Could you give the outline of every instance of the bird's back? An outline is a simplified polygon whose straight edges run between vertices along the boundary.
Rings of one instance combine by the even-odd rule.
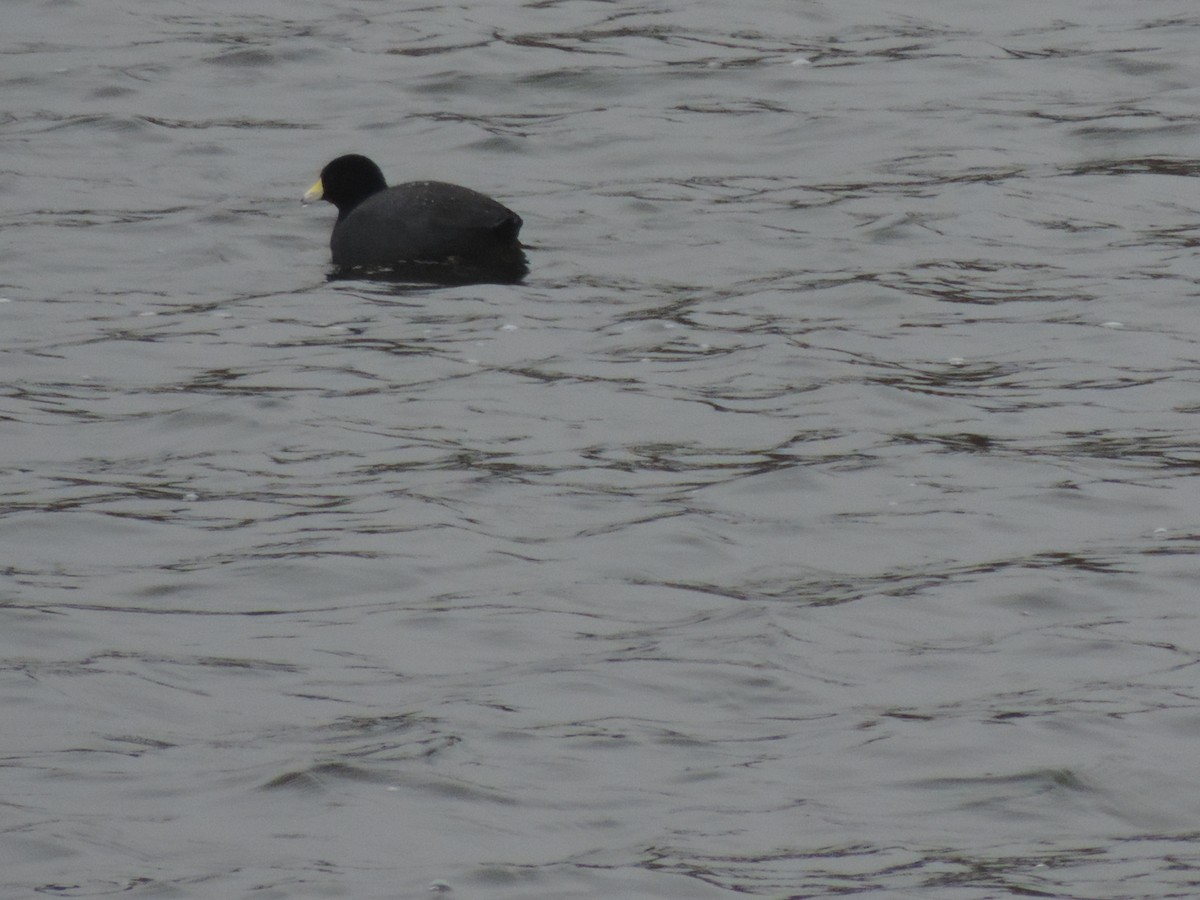
[[[408,262],[439,262],[453,259],[469,263],[477,257],[488,257],[506,249],[519,251],[518,235],[522,222],[519,216],[495,200],[468,188],[441,182],[411,182],[388,188],[369,197],[340,218],[333,231],[331,246],[334,264],[341,267],[385,267]]]

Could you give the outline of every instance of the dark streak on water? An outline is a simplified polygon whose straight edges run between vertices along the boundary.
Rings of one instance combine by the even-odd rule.
[[[5,8],[0,348],[4,377],[0,693],[4,714],[0,894],[14,896],[419,898],[432,886],[459,898],[820,896],[1142,898],[1196,895],[1200,875],[1197,735],[1198,365],[1196,14],[1186,4],[906,4],[902,13],[866,3],[527,3],[414,8],[347,0],[200,9],[196,4],[10,1]],[[297,202],[325,160],[348,150],[371,154],[397,179],[441,178],[489,192],[523,215],[532,273],[524,284],[432,288],[327,279],[330,214]]]

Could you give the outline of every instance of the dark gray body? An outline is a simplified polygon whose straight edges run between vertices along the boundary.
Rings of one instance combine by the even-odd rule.
[[[441,182],[411,182],[390,187],[371,195],[338,219],[331,237],[332,261],[339,268],[387,268],[405,264],[434,262],[479,266],[525,263],[517,236],[523,222],[519,216],[495,200],[468,188]]]

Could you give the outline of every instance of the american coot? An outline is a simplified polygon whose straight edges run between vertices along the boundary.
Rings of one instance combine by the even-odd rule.
[[[411,280],[445,283],[516,282],[528,272],[527,263],[518,238],[522,218],[498,202],[469,188],[433,181],[412,182],[389,187],[376,163],[361,155],[345,155],[327,164],[314,184],[304,196],[305,203],[324,198],[339,210],[331,239],[332,261],[339,274],[371,273]]]

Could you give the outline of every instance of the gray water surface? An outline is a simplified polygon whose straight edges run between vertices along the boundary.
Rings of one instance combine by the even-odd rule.
[[[112,3],[5,0],[0,64],[0,358],[3,362],[0,635],[0,893],[7,897],[253,898],[608,898],[995,897],[1158,898],[1199,892],[1200,426],[1196,148],[1200,130],[1200,12],[1187,2],[575,2],[388,4],[364,0]],[[392,181],[437,178],[484,190],[521,214],[532,272],[523,285],[444,288],[326,280],[333,209],[297,200],[327,160],[350,150],[375,157]]]

